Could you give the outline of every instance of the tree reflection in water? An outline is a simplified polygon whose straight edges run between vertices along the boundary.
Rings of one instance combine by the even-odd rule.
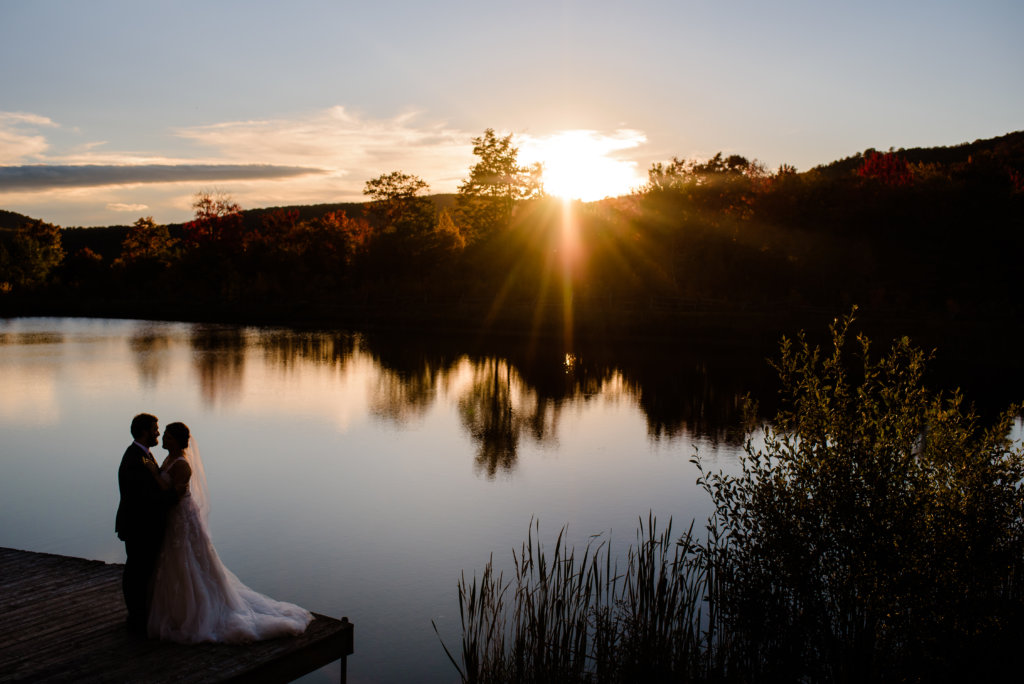
[[[410,338],[406,336],[259,329],[196,324],[189,337],[203,400],[210,404],[237,401],[241,395],[247,352],[261,353],[263,362],[288,372],[305,363],[345,370],[350,363],[373,364],[369,409],[376,416],[399,424],[422,417],[437,401],[453,401],[464,428],[477,447],[476,466],[489,479],[515,468],[523,437],[543,445],[557,442],[560,417],[565,407],[594,400],[635,402],[645,415],[651,440],[672,439],[685,435],[738,445],[743,442],[742,399],[748,392],[764,401],[770,376],[765,349],[649,344],[580,348],[567,352],[555,345],[541,351],[536,344],[488,343],[458,338]],[[142,378],[156,378],[163,341],[144,329],[131,340]]]
[[[423,345],[410,343],[408,339],[378,337],[371,340],[364,340],[362,351],[371,357],[380,371],[371,395],[371,410],[375,416],[400,423],[422,416],[434,403],[445,388],[454,371],[457,359],[449,357],[442,353],[428,353]]]
[[[129,347],[134,353],[134,360],[141,384],[151,386],[155,386],[158,379],[166,366],[163,353],[171,348],[171,336],[158,327],[151,325],[145,325],[137,330],[129,339]]]
[[[745,393],[749,393],[769,402],[768,394],[759,391],[767,365],[762,369],[756,368],[753,363],[681,352],[674,356],[670,364],[656,358],[641,358],[623,366],[625,382],[647,419],[648,435],[653,439],[674,438],[687,433],[734,445],[742,445],[745,433],[741,420]]]
[[[498,469],[511,470],[516,462],[519,439],[524,422],[520,411],[513,405],[512,390],[512,369],[508,362],[491,359],[474,365],[471,387],[459,400],[458,405],[463,424],[478,447],[476,459],[477,468],[487,474],[487,478],[493,478]]]
[[[257,339],[257,343],[265,358],[270,364],[286,370],[292,368],[300,361],[329,367],[342,368],[359,347],[359,335],[342,332],[323,332],[271,330],[260,335]]]
[[[193,327],[190,342],[194,352],[193,363],[197,373],[202,397],[207,404],[214,405],[221,402],[226,404],[237,401],[241,395],[248,342],[244,328],[232,326],[210,325],[202,324]]]

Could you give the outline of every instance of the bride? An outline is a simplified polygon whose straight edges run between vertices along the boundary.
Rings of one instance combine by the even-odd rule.
[[[147,630],[149,637],[182,643],[215,642],[236,643],[302,634],[313,619],[312,614],[299,606],[274,600],[249,588],[222,564],[211,542],[207,526],[208,502],[204,469],[196,447],[185,424],[179,422],[168,425],[164,430],[163,447],[169,452],[161,467],[161,474],[166,486],[177,490],[181,500],[169,513],[164,544],[157,564]]]

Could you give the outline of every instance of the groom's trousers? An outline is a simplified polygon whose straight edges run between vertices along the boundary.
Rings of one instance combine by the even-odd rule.
[[[162,539],[143,539],[141,540],[125,541],[126,559],[122,579],[122,586],[125,602],[128,612],[128,623],[130,628],[144,632],[146,628],[151,591],[151,582],[161,548]]]

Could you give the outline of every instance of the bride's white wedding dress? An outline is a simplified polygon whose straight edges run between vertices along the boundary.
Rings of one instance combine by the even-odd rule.
[[[312,613],[296,605],[272,599],[249,588],[224,566],[211,542],[206,523],[205,477],[199,459],[180,456],[166,461],[161,474],[170,482],[186,473],[188,489],[169,514],[164,544],[154,577],[154,587],[148,626],[149,637],[184,643],[213,642],[236,643],[302,634],[313,619]],[[180,460],[196,463],[198,467],[177,464]],[[179,481],[179,490],[185,483]]]

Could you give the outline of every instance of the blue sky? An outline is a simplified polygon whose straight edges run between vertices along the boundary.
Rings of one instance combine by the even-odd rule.
[[[200,189],[227,192],[245,207],[360,200],[364,182],[376,175],[398,169],[421,176],[435,192],[453,192],[473,162],[470,140],[489,127],[516,135],[524,156],[542,158],[553,135],[576,129],[639,180],[653,161],[711,155],[720,150],[804,170],[863,150],[956,144],[1024,129],[1024,3],[984,1],[698,1],[390,2],[263,2],[0,1],[0,207],[67,226],[127,224],[144,215],[169,223],[189,218],[191,197]]]

